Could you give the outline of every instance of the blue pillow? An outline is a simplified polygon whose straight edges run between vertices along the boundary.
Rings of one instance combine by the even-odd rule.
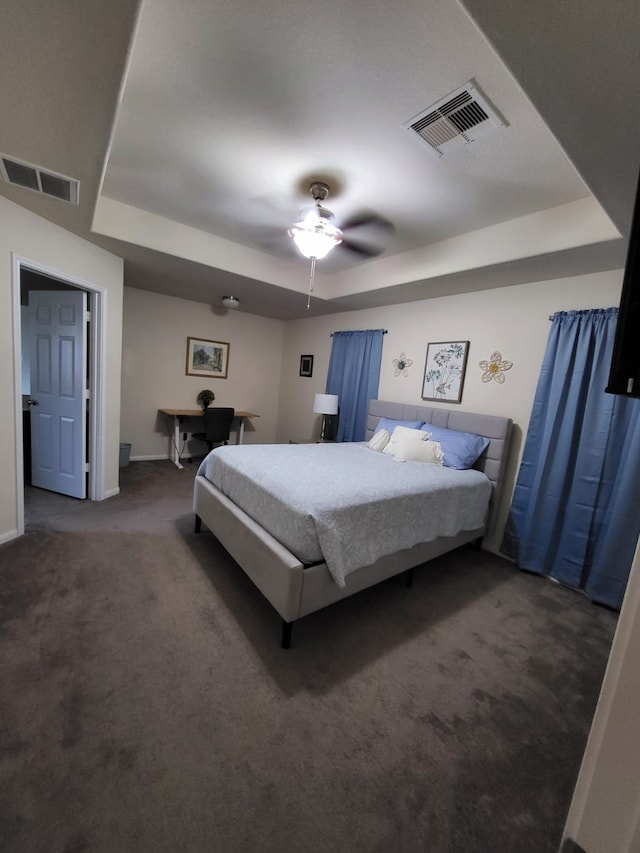
[[[446,428],[426,423],[420,428],[431,433],[431,440],[439,442],[444,453],[444,466],[460,470],[471,468],[479,457],[488,446],[491,441],[487,438],[479,435]]]
[[[391,436],[396,426],[401,426],[413,429],[420,429],[423,425],[424,421],[397,420],[389,418],[380,418],[375,431],[377,432],[381,429],[386,429]]]

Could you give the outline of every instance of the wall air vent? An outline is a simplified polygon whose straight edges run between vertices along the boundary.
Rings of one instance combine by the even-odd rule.
[[[13,185],[32,190],[45,195],[77,205],[79,198],[79,181],[64,176],[14,158],[0,154],[0,177],[6,182]]]
[[[480,91],[475,83],[469,82],[408,121],[402,126],[414,132],[422,139],[440,156],[454,149],[473,141],[486,132],[501,126],[506,126],[507,122],[488,101]]]

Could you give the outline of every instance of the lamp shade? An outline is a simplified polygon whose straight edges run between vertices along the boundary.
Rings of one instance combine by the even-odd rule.
[[[224,307],[230,309],[234,309],[238,308],[240,303],[238,298],[234,296],[230,295],[224,295],[221,301]]]
[[[315,394],[313,408],[314,413],[333,415],[337,414],[338,410],[338,395],[324,394]]]

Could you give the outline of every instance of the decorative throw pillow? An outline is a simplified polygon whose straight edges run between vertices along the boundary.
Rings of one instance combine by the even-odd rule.
[[[383,453],[394,456],[396,455],[398,443],[401,437],[412,441],[421,442],[426,440],[430,437],[429,433],[423,430],[415,428],[410,428],[402,426],[396,426],[391,434],[390,439],[383,451]]]
[[[388,443],[390,439],[390,433],[385,429],[379,429],[368,442],[368,447],[374,451],[381,452]]]
[[[490,439],[479,435],[446,428],[426,423],[421,429],[429,432],[431,439],[440,443],[444,454],[444,466],[460,470],[471,468],[490,443]]]
[[[439,465],[442,466],[444,455],[440,443],[432,440],[418,441],[403,436],[399,439],[395,459],[401,461],[414,461]]]

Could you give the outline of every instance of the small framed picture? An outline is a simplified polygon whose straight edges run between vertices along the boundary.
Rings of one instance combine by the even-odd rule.
[[[299,375],[302,377],[312,377],[313,369],[314,355],[301,355],[300,360],[300,368]]]
[[[214,378],[227,378],[230,344],[225,342],[207,340],[191,337],[187,337],[186,375]]]
[[[424,400],[460,403],[461,401],[469,345],[469,341],[458,341],[456,342],[446,342],[428,343],[422,394]]]

